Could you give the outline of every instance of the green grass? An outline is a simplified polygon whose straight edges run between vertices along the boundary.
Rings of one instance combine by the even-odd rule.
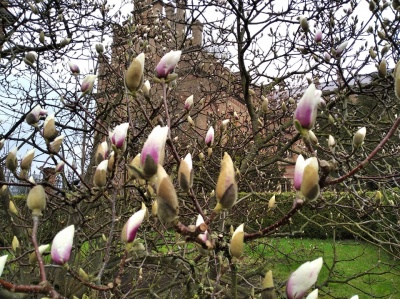
[[[266,242],[251,244],[247,247],[245,256],[251,257],[250,264],[265,265],[265,270],[272,270],[279,289],[284,294],[284,282],[295,269],[303,263],[322,256],[324,260],[324,265],[317,282],[317,287],[320,286],[319,298],[349,298],[353,295],[358,294],[360,298],[400,298],[400,263],[378,248],[369,244],[352,241],[337,241],[335,245],[329,240],[293,239],[271,239]],[[246,260],[242,260],[247,264]]]

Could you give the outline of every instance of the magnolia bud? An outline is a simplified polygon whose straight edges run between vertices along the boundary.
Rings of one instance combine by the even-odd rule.
[[[107,169],[109,160],[103,160],[97,167],[94,175],[94,179],[93,181],[95,185],[96,186],[102,188],[100,187],[105,187],[107,182]]]
[[[229,119],[226,119],[222,121],[221,124],[221,130],[224,131],[225,131],[230,121]]]
[[[400,100],[400,61],[398,61],[395,68],[394,73],[394,84],[395,94],[398,100]]]
[[[244,224],[242,224],[238,226],[232,236],[230,244],[230,251],[231,255],[237,258],[240,258],[243,253],[244,249]]]
[[[223,159],[221,163],[221,168],[216,187],[216,191],[217,199],[218,203],[214,210],[214,211],[218,212],[224,209],[227,209],[231,207],[236,203],[237,197],[237,186],[235,178],[235,172],[233,162],[229,154],[225,153]]]
[[[29,256],[29,263],[31,264],[35,264],[37,262],[37,258],[35,250],[34,252],[30,253]],[[42,255],[50,246],[50,244],[46,244],[44,245],[40,245],[38,248],[39,254]]]
[[[32,211],[32,215],[35,216],[41,216],[42,214],[42,210],[44,210],[46,206],[46,194],[44,189],[42,185],[35,185],[30,191],[27,198],[27,204],[28,208]]]
[[[3,271],[7,260],[8,255],[4,255],[0,257],[0,278],[1,276]]]
[[[366,134],[366,127],[362,127],[357,131],[353,137],[353,146],[356,148],[360,147],[364,142],[364,141]]]
[[[306,17],[300,17],[300,25],[302,29],[306,32],[309,30],[309,25]]]
[[[189,154],[191,153],[187,154],[185,158],[181,161],[178,172],[178,181],[180,186],[182,190],[187,192],[192,187],[193,183],[193,170],[191,154]]]
[[[274,210],[276,207],[276,200],[275,195],[273,195],[268,202],[268,211]]]
[[[55,140],[50,144],[50,148],[51,152],[56,153],[58,153],[61,147],[64,137],[64,135],[62,135],[55,138]]]
[[[318,140],[315,134],[312,130],[309,130],[308,133],[309,138],[312,144],[316,145],[318,144]]]
[[[372,59],[375,59],[377,55],[377,53],[373,50],[372,46],[369,50],[369,53]]]
[[[33,66],[33,62],[34,64],[37,59],[38,55],[36,52],[32,51],[31,51],[27,53],[26,54],[24,60],[24,62],[28,64],[29,65]]]
[[[5,164],[8,169],[12,172],[15,172],[18,166],[17,155],[18,148],[16,147],[9,152],[9,153],[6,158]]]
[[[142,88],[141,88],[146,99],[150,99],[150,92],[151,86],[149,80],[146,80],[142,86]]]
[[[128,90],[133,93],[140,89],[143,83],[143,79],[144,67],[145,56],[143,52],[137,56],[137,57],[133,59],[128,69],[125,74],[125,85]]]
[[[195,123],[193,119],[192,119],[190,115],[188,115],[187,118],[188,123],[193,127],[195,127]]]
[[[320,192],[319,181],[318,166],[318,162],[316,158],[311,158],[312,160],[305,167],[303,173],[301,185],[300,190],[304,197],[309,200],[313,200],[317,198],[319,196]]]
[[[52,141],[57,136],[58,132],[56,129],[55,122],[55,118],[54,114],[50,114],[45,120],[43,128],[43,137],[49,141]]]
[[[12,242],[12,248],[14,252],[17,252],[17,249],[20,248],[20,244],[18,238],[15,236],[14,235]]]
[[[10,212],[16,215],[17,215],[19,214],[17,209],[14,203],[12,203],[14,202],[10,200],[9,203],[9,208]]]
[[[378,76],[381,78],[385,78],[387,75],[387,63],[385,59],[382,59],[382,60],[379,65],[378,70]]]
[[[45,36],[43,30],[41,30],[39,35],[39,39],[40,43],[45,44]]]
[[[261,298],[264,299],[275,299],[277,298],[274,286],[272,271],[270,269],[266,274],[262,282],[262,287]]]
[[[156,190],[157,194],[157,213],[158,217],[161,221],[169,223],[175,221],[177,218],[179,213],[179,209],[177,195],[171,180],[161,165],[158,165],[157,176]]]
[[[102,54],[104,52],[104,48],[103,44],[99,44],[101,43],[95,45],[95,49],[98,54]]]
[[[32,149],[28,151],[22,160],[20,166],[21,169],[26,171],[30,170],[32,162],[34,157],[35,151],[35,149]]]

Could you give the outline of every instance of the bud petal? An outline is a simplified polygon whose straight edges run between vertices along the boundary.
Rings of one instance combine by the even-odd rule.
[[[123,124],[116,126],[113,131],[109,133],[109,137],[111,142],[111,144],[115,145],[116,148],[124,151],[126,147],[126,142],[127,132],[129,127],[129,123],[123,123]]]
[[[17,252],[17,249],[20,248],[20,244],[18,238],[15,236],[14,235],[11,246],[14,252]]]
[[[3,271],[7,260],[8,255],[4,255],[0,257],[0,278],[1,276]]]
[[[157,187],[156,191],[157,193],[157,214],[160,220],[168,223],[172,222],[176,220],[178,216],[179,210],[178,202],[176,192],[170,178],[169,177],[162,166],[158,164],[157,179],[157,184],[156,182]]]
[[[56,173],[60,173],[63,172],[65,164],[63,161],[61,161],[56,165],[55,170]]]
[[[178,172],[178,181],[180,186],[182,190],[187,192],[192,186],[193,184],[193,171],[191,154],[189,153],[188,153],[185,158],[181,161]]]
[[[318,168],[318,163],[317,159],[314,157],[306,160],[302,180],[300,191],[306,199],[310,200],[314,200],[318,197],[320,193]]]
[[[231,255],[237,258],[240,258],[243,253],[244,249],[244,224],[242,224],[238,226],[232,236],[230,244],[230,249]]]
[[[208,147],[212,146],[214,141],[214,128],[211,126],[208,130],[205,138],[205,142]]]
[[[51,254],[52,259],[56,264],[63,265],[69,260],[72,247],[75,230],[74,225],[70,225],[59,232],[57,234],[54,238],[52,243]]]
[[[103,160],[97,167],[94,176],[94,182],[95,186],[100,187],[105,187],[107,183],[107,174],[108,160]]]
[[[320,98],[319,93],[316,93],[315,85],[311,84],[307,89],[305,93],[298,103],[294,116],[294,120],[299,122],[302,128],[309,130],[313,128],[316,120],[317,114],[317,109],[320,102]]]
[[[81,84],[81,90],[83,94],[84,95],[91,92],[93,88],[95,80],[96,80],[97,76],[98,75],[87,75],[83,80]]]
[[[193,99],[193,95],[189,96],[185,101],[184,106],[185,110],[189,111],[192,108],[194,100]]]
[[[150,92],[151,86],[149,80],[146,80],[142,86],[142,88],[141,88],[146,99],[150,99]]]
[[[40,105],[38,105],[33,108],[31,112],[28,113],[25,119],[26,121],[29,125],[36,125],[39,121],[41,116],[47,114],[47,111],[43,109],[42,109]]]
[[[357,131],[353,137],[353,146],[356,148],[360,147],[364,142],[364,141],[366,134],[366,127],[362,127]]]
[[[50,148],[51,152],[56,153],[58,153],[61,147],[63,140],[65,136],[63,135],[61,135],[54,139],[54,141],[50,144]]]
[[[58,132],[56,129],[55,122],[55,118],[54,114],[50,114],[45,120],[43,128],[43,137],[49,141],[52,141],[57,136]]]
[[[287,282],[286,289],[287,299],[295,299],[302,298],[310,287],[317,281],[318,275],[322,267],[323,263],[322,257],[321,257],[313,261],[302,264],[297,270],[292,273]]]
[[[31,149],[26,153],[21,162],[20,167],[21,169],[26,171],[30,170],[32,162],[34,157],[35,151],[35,149]]]
[[[29,263],[31,264],[35,264],[37,261],[37,257],[35,251],[33,252],[29,255]],[[50,246],[50,244],[46,244],[44,245],[40,245],[38,248],[38,250],[41,256]]]
[[[320,30],[319,29],[316,33],[314,38],[316,43],[321,43],[322,41],[322,31]]]
[[[146,214],[147,210],[146,206],[142,203],[142,209],[132,215],[125,224],[122,230],[121,236],[121,240],[125,243],[129,243],[134,241],[139,227],[144,219],[144,218]]]
[[[221,163],[221,168],[216,187],[216,195],[218,203],[214,210],[218,212],[223,209],[227,209],[231,207],[236,203],[237,197],[237,186],[235,178],[235,172],[233,163],[231,157],[225,151],[224,157]]]
[[[46,205],[46,194],[44,189],[42,185],[35,185],[30,191],[27,198],[27,204],[28,208],[32,211],[32,215],[36,216],[40,216],[42,215],[42,211],[45,209]]]
[[[135,92],[140,89],[143,83],[144,63],[145,59],[145,55],[146,54],[142,53],[137,56],[137,57],[133,59],[128,69],[125,74],[125,85],[127,89],[131,92]]]
[[[6,158],[5,164],[8,169],[12,172],[15,172],[18,166],[17,155],[18,148],[16,147],[9,152],[9,153]]]
[[[73,75],[78,75],[80,74],[80,70],[78,65],[72,62],[68,62],[68,67],[69,65],[70,71],[71,71]]]
[[[318,299],[318,289],[316,289],[310,293],[306,298],[307,299]]]
[[[171,49],[171,51],[163,56],[158,64],[156,68],[156,77],[159,78],[166,78],[169,74],[173,72],[178,62],[179,62],[182,51],[172,51]]]
[[[99,163],[107,158],[108,150],[108,145],[106,141],[105,141],[101,143],[100,143],[97,148],[96,153],[95,160],[96,158],[96,165],[100,164]]]

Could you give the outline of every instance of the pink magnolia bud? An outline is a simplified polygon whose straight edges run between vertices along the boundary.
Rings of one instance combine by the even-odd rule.
[[[348,43],[347,41],[342,43],[341,43],[335,51],[336,57],[337,57],[341,56],[346,48],[347,48]]]
[[[169,130],[168,126],[162,127],[156,126],[152,131],[148,137],[143,147],[141,154],[141,164],[145,178],[149,178],[157,173],[158,164],[163,164],[165,152],[165,145],[168,135]]]
[[[111,141],[111,142],[117,149],[121,149],[124,151],[126,147],[126,140],[127,132],[129,127],[129,123],[124,123],[120,125],[119,125],[114,128],[113,132],[109,132],[109,137]]]
[[[83,80],[81,84],[81,90],[84,95],[91,92],[93,88],[95,80],[96,80],[97,76],[98,75],[87,75]]]
[[[8,257],[8,255],[4,255],[0,257],[0,278],[1,276],[3,271]]]
[[[300,132],[304,129],[309,130],[313,128],[316,120],[317,114],[317,109],[320,102],[320,93],[316,93],[315,85],[311,84],[307,89],[303,96],[300,100],[295,111],[294,116],[295,125],[296,129]],[[299,129],[298,125],[302,126]]]
[[[324,52],[323,56],[324,54],[324,59],[327,63],[328,62],[331,60],[331,56],[328,52]]]
[[[173,72],[178,62],[179,62],[182,51],[172,51],[171,49],[171,51],[163,56],[158,64],[156,68],[156,74],[157,78],[166,78],[169,74]]]
[[[60,173],[63,172],[65,164],[63,161],[61,161],[56,165],[55,170],[56,173]]]
[[[187,110],[187,111],[191,110],[191,109],[193,105],[193,95],[189,96],[185,101],[184,106],[185,110]]]
[[[80,70],[78,65],[72,62],[68,62],[68,67],[69,65],[70,71],[71,71],[74,76],[75,74],[75,76],[80,74]]]
[[[314,38],[316,43],[321,43],[322,41],[322,31],[320,30],[319,29],[316,33]]]
[[[26,121],[29,125],[36,125],[39,121],[41,116],[47,114],[47,111],[43,109],[42,109],[40,105],[38,105],[33,108],[31,112],[28,113],[25,119]]]
[[[317,280],[318,276],[323,264],[323,259],[321,257],[313,261],[304,263],[295,271],[291,274],[287,282],[286,289],[287,299],[298,299],[303,298],[305,294]]]
[[[125,243],[129,243],[134,241],[139,227],[144,219],[144,218],[146,214],[147,210],[146,206],[142,203],[142,209],[132,215],[125,224],[122,230],[121,236],[121,240]]]
[[[70,225],[59,232],[57,234],[54,238],[52,244],[51,251],[51,255],[52,259],[56,264],[63,265],[69,260],[72,247],[75,230],[74,225]]]

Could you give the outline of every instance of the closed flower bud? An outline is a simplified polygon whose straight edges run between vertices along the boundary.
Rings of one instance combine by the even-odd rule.
[[[95,49],[98,54],[102,54],[104,52],[104,48],[103,44],[100,43],[95,45]]]
[[[101,188],[101,187],[105,187],[107,183],[107,174],[108,160],[103,160],[97,167],[94,176],[94,185]]]
[[[308,135],[309,133],[308,137],[309,135],[309,140],[310,140],[312,144],[317,145],[318,145],[318,140],[315,134],[312,130],[309,130]]]
[[[92,91],[95,81],[97,77],[97,75],[87,75],[83,80],[81,84],[81,91],[83,94],[84,95],[89,93]]]
[[[43,128],[43,136],[46,140],[51,141],[55,139],[58,133],[58,132],[56,129],[55,122],[55,118],[54,114],[50,114],[45,120]]]
[[[336,57],[337,57],[341,56],[346,48],[347,48],[348,43],[347,41],[342,43],[341,43],[335,51]]]
[[[310,293],[309,294],[306,298],[307,299],[318,299],[318,289],[316,289]]]
[[[191,109],[193,105],[194,100],[193,99],[193,95],[189,96],[185,101],[184,105],[184,109],[188,111],[191,110]]]
[[[33,265],[34,264],[37,262],[37,256],[35,251],[33,251],[33,252],[29,254],[29,263]],[[46,251],[47,251],[50,246],[50,244],[46,244],[38,247],[39,254],[41,255]]]
[[[32,111],[28,113],[25,119],[28,124],[34,126],[39,122],[41,116],[46,115],[47,113],[47,111],[43,109],[42,109],[40,105],[37,105]]]
[[[112,145],[113,145],[118,149],[125,151],[126,147],[126,139],[129,126],[129,123],[124,123],[120,125],[119,125],[114,128],[113,132],[109,132],[109,137]]]
[[[55,140],[51,143],[50,144],[50,148],[51,152],[56,153],[58,153],[61,147],[63,140],[65,136],[63,135],[61,135],[54,139]]]
[[[286,294],[288,299],[296,299],[303,298],[305,294],[317,280],[318,276],[323,264],[323,259],[321,257],[313,261],[304,263],[295,271],[291,274],[287,282],[286,287]]]
[[[262,287],[261,298],[264,299],[275,299],[277,298],[274,286],[272,271],[270,269],[266,274],[262,282]]]
[[[369,50],[369,53],[372,59],[375,59],[377,55],[377,53],[373,50],[372,46]]]
[[[81,278],[85,281],[90,281],[90,278],[88,274],[81,268],[79,268],[78,274],[80,278]]]
[[[121,238],[122,242],[126,243],[130,243],[134,241],[139,227],[146,216],[147,210],[146,206],[142,202],[142,209],[132,215],[125,224],[122,230],[121,234]]]
[[[163,164],[165,152],[165,145],[168,135],[169,130],[168,126],[162,127],[156,126],[152,131],[148,137],[143,147],[141,154],[141,164],[143,171],[144,178],[149,178],[156,174],[158,168],[157,164]]]
[[[20,167],[21,169],[26,171],[30,170],[32,162],[34,157],[35,151],[35,149],[31,149],[26,153],[21,162]]]
[[[150,92],[151,86],[149,80],[146,80],[142,86],[141,88],[146,99],[150,99]]]
[[[1,276],[3,271],[7,260],[8,255],[4,255],[0,257],[0,278]]]
[[[71,38],[65,38],[60,42],[60,46],[63,47],[67,46],[71,41]]]
[[[187,192],[192,187],[193,183],[193,171],[191,154],[189,153],[188,153],[185,158],[181,161],[178,172],[178,181],[180,186],[182,190]]]
[[[211,126],[208,130],[205,138],[205,142],[208,147],[211,147],[213,145],[214,139],[214,128]]]
[[[14,235],[11,245],[12,249],[15,253],[16,252],[18,251],[16,250],[20,248],[20,244],[18,238],[15,236]]]
[[[400,100],[400,61],[398,61],[395,68],[394,73],[394,84],[395,94],[398,100]]]
[[[315,35],[314,40],[315,38],[315,42],[320,44],[322,41],[322,31],[320,30],[318,30]]]
[[[384,46],[381,50],[381,55],[383,56],[387,54],[390,49],[390,44],[388,44]]]
[[[10,200],[9,203],[9,211],[15,215],[18,215],[19,214],[17,209],[13,201]]]
[[[27,204],[28,208],[32,211],[32,215],[35,216],[40,216],[42,215],[42,211],[45,209],[46,205],[46,194],[44,189],[42,185],[37,185],[32,188],[28,194],[27,199]]]
[[[319,170],[317,158],[313,157],[308,159],[305,162],[305,166],[303,170],[302,182],[301,183],[300,191],[305,198],[309,200],[313,200],[317,198],[318,197],[320,193],[319,180],[319,175],[318,170]]]
[[[52,259],[56,264],[60,265],[64,265],[69,260],[72,248],[75,229],[74,225],[70,225],[57,233],[53,240],[51,248],[51,255]]]
[[[326,62],[330,62],[331,58],[331,56],[328,52],[324,52],[323,57],[324,55],[324,59]]]
[[[68,62],[68,67],[69,65],[70,71],[71,71],[74,76],[75,74],[75,76],[80,74],[80,69],[78,65],[72,62]]]
[[[161,165],[158,165],[156,189],[157,197],[157,214],[159,219],[163,222],[170,223],[174,221],[178,218],[179,210],[177,195],[171,180]]]
[[[267,113],[268,111],[268,103],[269,105],[268,99],[264,97],[262,104],[262,109],[264,113]]]
[[[235,178],[235,172],[233,163],[231,157],[225,151],[223,159],[221,163],[221,168],[218,179],[216,187],[217,206],[215,207],[214,211],[218,212],[224,209],[230,208],[236,203],[237,197],[237,186]]]
[[[55,170],[56,173],[60,173],[63,172],[65,164],[63,161],[61,161],[56,165]]]
[[[111,151],[111,152],[108,158],[107,170],[110,172],[112,172],[112,171],[114,167],[115,162],[114,151]]]
[[[299,18],[301,28],[306,32],[308,32],[309,28],[309,25],[306,17],[300,17],[300,20]]]
[[[199,214],[196,221],[196,228],[203,226],[205,228],[204,233],[199,234],[198,237],[201,240],[205,243],[208,239],[208,234],[207,227],[202,216]]]
[[[239,259],[242,255],[244,250],[244,224],[242,224],[237,227],[232,236],[230,244],[230,251],[231,255]]]
[[[357,131],[353,137],[353,146],[356,148],[360,147],[364,142],[364,141],[366,134],[366,127],[362,127]]]
[[[136,179],[140,179],[141,177],[140,173],[138,171],[140,168],[140,160],[141,154],[137,154],[132,160],[129,164],[128,170],[129,179],[131,180]]]
[[[38,54],[36,52],[32,51],[31,51],[27,53],[26,54],[24,60],[24,62],[28,64],[29,65],[33,66],[33,62],[34,64],[38,57]]]
[[[156,68],[156,77],[159,78],[167,78],[167,76],[173,72],[176,66],[180,59],[182,51],[170,51],[170,52],[164,55],[161,59]]]
[[[226,119],[222,121],[221,124],[221,130],[224,131],[225,131],[230,121],[229,119]]]
[[[275,209],[277,204],[276,203],[276,199],[275,195],[273,195],[268,202],[268,211],[274,210]]]
[[[40,43],[45,44],[45,35],[43,30],[41,30],[39,34],[39,39]]]
[[[0,150],[2,150],[4,146],[5,140],[6,139],[1,139],[0,142]]]
[[[128,90],[133,93],[140,89],[143,83],[144,63],[145,59],[145,55],[146,54],[142,53],[135,58],[134,58],[125,74],[125,85]]]
[[[198,154],[200,160],[204,160],[205,157],[203,152],[200,152],[199,155]]]
[[[385,59],[382,59],[382,60],[379,65],[378,68],[378,76],[381,78],[386,78],[387,74],[387,63]]]
[[[195,122],[194,121],[191,117],[192,116],[188,115],[187,118],[188,123],[193,127],[195,126]]]
[[[155,216],[153,217],[157,216],[157,212],[158,208],[157,200],[156,200],[154,201],[153,201],[151,209],[151,212],[152,216]]]
[[[300,100],[297,106],[296,110],[294,114],[294,120],[296,128],[301,134],[303,130],[309,130],[314,127],[317,115],[317,109],[320,102],[320,95],[315,88],[315,84],[311,84],[307,89],[303,96]]]
[[[104,142],[100,143],[97,148],[95,158],[96,165],[97,165],[101,162],[107,158],[108,150],[108,144],[105,140]]]
[[[17,155],[18,148],[16,147],[12,149],[7,156],[5,162],[6,167],[12,172],[15,172],[18,166]]]

